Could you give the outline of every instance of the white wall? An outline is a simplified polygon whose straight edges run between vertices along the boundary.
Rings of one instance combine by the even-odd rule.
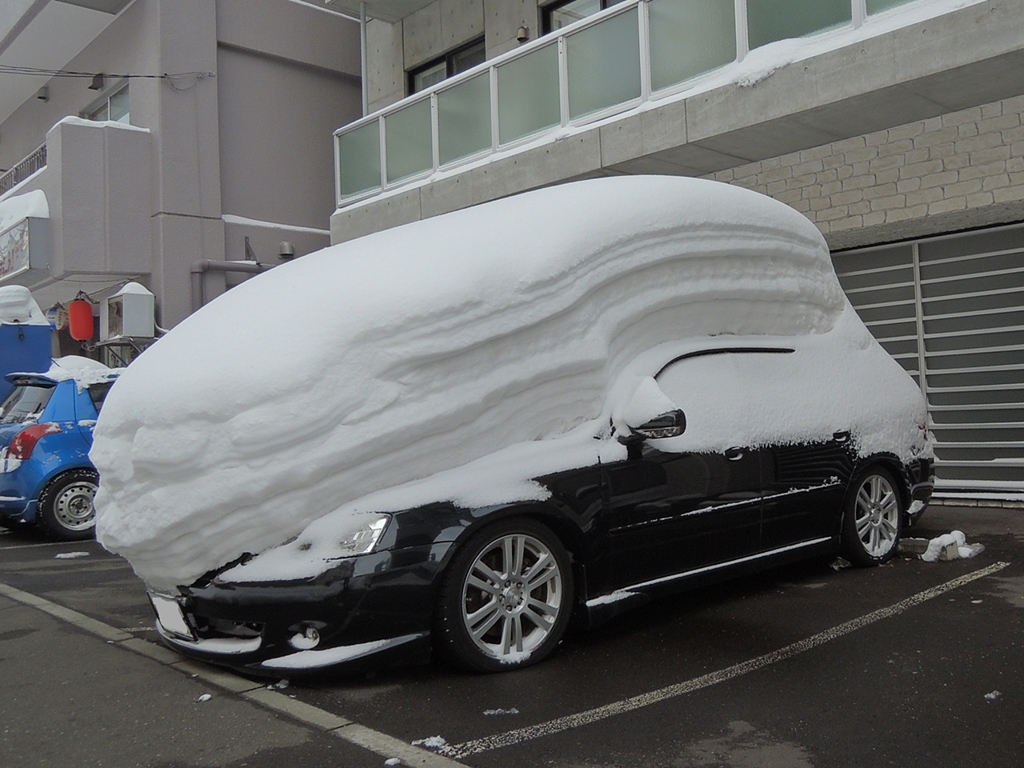
[[[158,323],[170,328],[191,312],[190,267],[196,259],[244,258],[243,239],[248,234],[261,260],[274,263],[280,240],[294,241],[299,255],[328,244],[329,217],[333,209],[333,130],[360,115],[358,23],[332,12],[286,0],[135,0],[66,67],[87,72],[144,74],[203,73],[201,77],[129,80],[130,124],[149,129],[146,153],[115,147],[61,170],[59,152],[37,184],[46,188],[54,216],[82,218],[95,213],[79,192],[64,200],[57,179],[72,180],[72,170],[99,163],[90,173],[109,173],[129,162],[148,183],[132,195],[130,206],[114,194],[105,224],[112,229],[89,242],[105,242],[102,258],[66,252],[60,257],[64,274],[93,269],[97,258],[109,269],[126,262],[114,253],[116,242],[147,243],[131,247],[147,256],[135,277],[156,294]],[[30,98],[0,126],[0,167],[9,168],[44,142],[47,131],[64,116],[81,114],[122,83],[110,77],[103,92],[88,90],[89,79],[55,78],[49,82],[49,102]],[[208,296],[224,288],[223,276],[217,274],[207,285]],[[239,217],[282,226],[247,226],[237,223]],[[75,180],[76,189],[89,184],[88,177]],[[111,284],[122,276],[110,272]]]

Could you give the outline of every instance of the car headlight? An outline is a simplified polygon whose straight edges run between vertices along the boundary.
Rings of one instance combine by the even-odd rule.
[[[391,515],[385,514],[374,514],[359,518],[354,521],[357,525],[344,534],[338,542],[336,551],[340,557],[347,557],[371,553],[375,548],[391,519]]]

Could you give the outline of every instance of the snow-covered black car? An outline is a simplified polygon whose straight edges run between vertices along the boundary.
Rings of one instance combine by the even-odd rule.
[[[186,655],[267,674],[381,663],[437,652],[471,670],[496,671],[535,663],[553,652],[573,615],[591,625],[656,596],[803,558],[843,552],[855,565],[872,566],[894,556],[901,530],[921,514],[932,491],[931,447],[923,398],[915,383],[872,339],[839,288],[824,241],[813,225],[783,204],[735,187],[687,178],[624,177],[563,185],[438,217],[326,249],[246,282],[182,323],[128,369],[104,406],[91,456],[105,479],[97,500],[99,541],[126,556],[149,587],[162,639]]]

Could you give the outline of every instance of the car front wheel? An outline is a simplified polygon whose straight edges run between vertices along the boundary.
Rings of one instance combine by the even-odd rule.
[[[558,538],[547,528],[529,519],[516,519],[497,523],[474,536],[456,554],[442,584],[435,631],[436,641],[443,654],[460,666],[482,672],[510,670],[539,662],[552,653],[565,631],[571,612],[573,589],[573,577],[568,555]]]
[[[50,482],[39,495],[38,504],[38,522],[53,537],[63,540],[80,540],[92,537],[95,524],[95,510],[93,501],[98,487],[98,475],[91,470],[79,469],[63,473]]]
[[[844,512],[842,537],[844,553],[853,564],[864,567],[874,566],[888,561],[896,554],[900,536],[903,513],[901,501],[895,482],[887,469],[873,465],[854,479]]]

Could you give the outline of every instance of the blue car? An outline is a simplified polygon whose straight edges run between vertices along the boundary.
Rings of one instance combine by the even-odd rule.
[[[64,540],[84,539],[93,536],[95,523],[93,500],[98,486],[98,474],[88,455],[93,439],[93,429],[104,399],[119,372],[80,358],[72,365],[61,366],[69,358],[62,358],[46,373],[11,373],[6,378],[14,387],[0,405],[0,526],[12,528],[36,524],[53,537]]]

